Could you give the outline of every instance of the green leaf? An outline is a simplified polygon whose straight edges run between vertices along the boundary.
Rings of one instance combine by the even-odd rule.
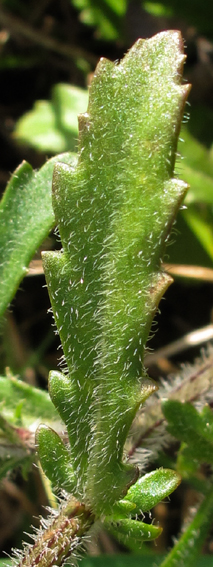
[[[53,87],[50,101],[36,101],[34,108],[19,119],[16,125],[14,135],[17,140],[44,152],[48,152],[57,153],[67,151],[75,151],[77,146],[78,126],[78,114],[84,111],[87,106],[88,100],[88,92],[77,87],[64,84],[58,84]]]
[[[36,433],[36,442],[39,447],[39,458],[43,469],[45,473],[52,482],[53,487],[59,487],[70,492],[75,492],[76,486],[77,484],[72,466],[70,462],[70,453],[57,433],[50,428],[44,425],[40,425]],[[55,460],[57,461],[57,467],[53,467],[52,465]]]
[[[164,401],[162,408],[165,416],[169,424],[168,429],[170,433],[178,439],[188,444],[188,455],[204,463],[213,464],[213,415],[209,406],[205,406],[200,414],[190,403],[183,403],[173,400]]]
[[[141,477],[129,490],[124,500],[115,503],[112,508],[110,516],[104,519],[104,523],[111,533],[122,543],[134,549],[134,545],[138,550],[141,548],[143,541],[158,537],[161,533],[161,529],[143,523],[137,520],[137,516],[143,515],[144,512],[148,512],[158,503],[163,499],[171,494],[177,487],[181,480],[180,476],[174,471],[166,469],[159,469]]]
[[[128,491],[125,499],[135,504],[134,514],[139,514],[150,511],[154,506],[168,496],[177,488],[181,481],[181,477],[174,471],[169,469],[158,469],[141,477]]]
[[[112,522],[106,518],[104,522],[105,525],[111,534],[121,543],[125,545],[131,544],[132,545],[136,544],[139,550],[142,546],[144,541],[151,541],[156,538],[160,536],[162,532],[162,528],[155,526],[152,524],[147,524],[143,522],[135,520],[127,519],[120,519],[122,520]]]
[[[37,249],[54,225],[55,221],[52,206],[52,199],[51,192],[53,168],[56,161],[56,158],[52,158],[38,171],[33,171],[32,167],[26,162],[22,163],[13,174],[7,186],[6,190],[0,203],[0,224],[1,228],[0,245],[0,317],[1,317],[14,295],[21,281],[26,274],[29,263]],[[72,154],[61,154],[57,159],[70,164],[74,163],[76,157]]]
[[[181,86],[181,72],[184,58],[178,32],[165,32],[147,40],[139,40],[118,65],[102,59],[97,67],[91,87],[88,111],[80,120],[79,158],[76,170],[64,164],[56,165],[53,180],[53,206],[63,245],[63,252],[44,253],[44,268],[55,319],[61,339],[69,374],[52,373],[50,380],[50,394],[67,427],[71,448],[71,460],[79,481],[78,492],[96,514],[109,513],[114,502],[122,497],[137,477],[136,468],[123,463],[123,447],[132,421],[139,407],[156,388],[155,384],[147,378],[143,363],[143,355],[154,313],[161,297],[171,280],[160,268],[167,238],[177,210],[187,188],[185,183],[173,177],[177,142],[183,109],[189,86]]]

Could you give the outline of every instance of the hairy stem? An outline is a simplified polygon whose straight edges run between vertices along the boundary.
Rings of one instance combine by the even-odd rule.
[[[25,544],[24,555],[18,551],[14,551],[15,559],[14,565],[21,567],[45,567],[62,566],[72,553],[75,556],[82,542],[82,538],[88,531],[94,522],[94,517],[86,507],[71,496],[61,507],[58,513],[52,512],[52,516],[46,520],[42,520],[42,526],[44,530],[41,527],[34,538],[35,542],[31,547]]]

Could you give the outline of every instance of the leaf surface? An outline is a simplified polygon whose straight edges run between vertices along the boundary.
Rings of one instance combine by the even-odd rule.
[[[63,164],[56,164],[53,181],[53,205],[64,251],[44,254],[44,268],[55,319],[61,338],[68,374],[52,373],[50,380],[50,394],[68,430],[71,448],[71,459],[79,479],[78,490],[95,512],[107,511],[137,478],[136,468],[123,463],[123,448],[130,426],[139,406],[157,387],[147,378],[143,363],[143,355],[153,317],[161,297],[171,280],[160,268],[167,238],[176,213],[186,191],[186,184],[173,176],[176,150],[182,114],[189,86],[181,86],[181,74],[184,58],[179,32],[164,32],[148,40],[139,40],[118,65],[102,59],[97,67],[90,90],[88,112],[80,117],[79,154],[76,169]]]

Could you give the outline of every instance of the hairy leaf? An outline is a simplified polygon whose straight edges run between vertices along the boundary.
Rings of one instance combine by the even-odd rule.
[[[161,535],[162,531],[161,527],[135,520],[127,519],[121,519],[120,521],[112,522],[108,522],[106,518],[105,524],[107,528],[118,541],[126,546],[130,542],[137,545],[137,548],[140,549],[143,545],[143,541],[151,541],[155,539]]]
[[[134,514],[139,514],[143,512],[147,512],[163,499],[171,494],[177,487],[181,483],[181,478],[176,472],[169,469],[163,469],[163,468],[151,472],[141,477],[129,490],[125,498],[127,500],[135,504]]]
[[[50,377],[50,394],[62,418],[66,422],[71,448],[71,460],[78,477],[77,495],[85,498],[92,510],[99,514],[110,509],[112,504],[126,493],[128,486],[137,479],[137,469],[123,462],[123,448],[130,426],[139,406],[157,387],[147,378],[143,363],[143,355],[154,313],[161,297],[171,280],[160,268],[166,241],[176,212],[186,190],[186,184],[174,177],[175,154],[183,109],[189,86],[181,86],[181,72],[184,59],[179,32],[164,32],[149,40],[139,40],[118,65],[102,59],[97,67],[90,90],[88,112],[80,117],[79,157],[76,169],[63,164],[56,164],[53,181],[53,206],[63,245],[63,252],[44,253],[44,267],[55,319],[61,338],[68,374],[53,373]]]

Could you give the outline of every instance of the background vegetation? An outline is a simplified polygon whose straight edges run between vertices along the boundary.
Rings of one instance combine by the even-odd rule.
[[[47,159],[57,153],[77,149],[77,113],[86,111],[88,86],[97,61],[102,56],[115,60],[120,58],[138,37],[148,37],[164,29],[180,29],[185,39],[187,58],[185,77],[193,86],[190,97],[189,119],[185,117],[179,146],[180,156],[176,169],[182,178],[190,183],[190,190],[186,199],[187,211],[179,214],[165,260],[169,263],[171,272],[175,274],[175,282],[166,295],[154,331],[159,330],[148,344],[156,353],[147,359],[150,375],[156,378],[177,372],[180,362],[191,361],[199,354],[201,345],[207,337],[199,331],[204,328],[212,338],[213,261],[213,135],[213,7],[196,0],[191,7],[189,0],[154,2],[142,2],[138,0],[36,0],[2,0],[0,7],[0,138],[1,142],[0,181],[2,193],[13,170],[25,159],[35,168],[41,167]],[[23,281],[2,323],[0,374],[7,367],[29,384],[46,389],[49,370],[57,367],[58,342],[51,325],[51,318],[47,313],[49,302],[38,249],[29,274]],[[38,516],[44,504],[48,503],[47,487],[43,486],[40,474],[35,468],[28,476],[19,470],[3,481],[0,496],[0,548],[9,551],[11,546],[19,546],[24,528],[28,531],[32,516]],[[159,554],[172,544],[171,536],[177,535],[185,515],[185,500],[195,503],[197,495],[183,483],[172,497],[171,505],[162,504],[155,510],[155,516],[166,527],[156,547]],[[107,554],[125,550],[103,532],[98,541],[91,548],[91,553],[103,552]],[[52,232],[42,245],[42,249],[54,249],[61,246]],[[210,537],[205,551],[211,553],[213,544]],[[199,330],[191,348],[192,333]]]

